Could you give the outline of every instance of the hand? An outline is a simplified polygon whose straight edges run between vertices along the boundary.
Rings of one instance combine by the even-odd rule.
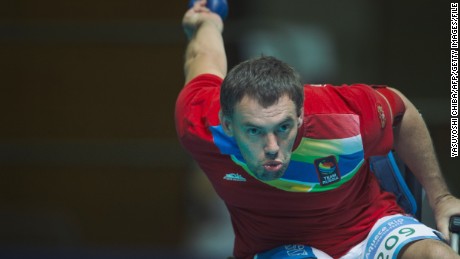
[[[196,30],[205,22],[209,22],[215,25],[221,33],[223,30],[223,22],[221,18],[218,14],[211,12],[206,6],[206,0],[201,0],[195,2],[194,6],[187,11],[184,16],[182,22],[183,27],[188,39],[192,38]]]
[[[450,194],[443,197],[439,200],[437,202],[434,209],[434,214],[436,221],[438,229],[441,233],[443,233],[446,238],[449,239],[449,231],[448,226],[450,217],[456,215],[460,215],[460,200]]]

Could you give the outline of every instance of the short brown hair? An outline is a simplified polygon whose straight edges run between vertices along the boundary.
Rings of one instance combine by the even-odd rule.
[[[245,96],[255,99],[264,107],[272,106],[282,96],[287,95],[295,103],[298,116],[303,106],[304,94],[299,74],[289,65],[271,56],[263,56],[256,58],[247,60],[239,64],[229,71],[222,84],[220,96],[221,110],[223,115],[227,117],[232,117],[235,105]]]

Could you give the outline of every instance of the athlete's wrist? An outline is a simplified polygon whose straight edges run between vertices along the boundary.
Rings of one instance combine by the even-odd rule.
[[[440,195],[439,195],[435,198],[433,202],[433,206],[435,207],[439,206],[439,205],[447,200],[454,198],[456,198],[450,193],[444,193]]]

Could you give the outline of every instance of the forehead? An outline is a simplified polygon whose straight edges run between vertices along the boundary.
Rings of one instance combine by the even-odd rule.
[[[274,123],[279,123],[283,121],[288,119],[292,119],[296,118],[296,108],[295,104],[287,95],[283,95],[274,104],[266,107],[262,106],[256,99],[251,98],[247,96],[243,97],[242,100],[235,105],[234,114],[233,116],[236,121],[240,123],[258,125]]]

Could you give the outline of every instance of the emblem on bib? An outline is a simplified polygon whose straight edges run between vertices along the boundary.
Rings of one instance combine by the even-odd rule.
[[[385,127],[386,123],[386,119],[383,108],[379,103],[377,107],[378,114],[381,124],[381,128],[383,129]]]
[[[319,182],[321,186],[324,186],[340,181],[341,178],[339,170],[335,156],[332,155],[330,156],[314,160],[314,164],[319,178]]]

